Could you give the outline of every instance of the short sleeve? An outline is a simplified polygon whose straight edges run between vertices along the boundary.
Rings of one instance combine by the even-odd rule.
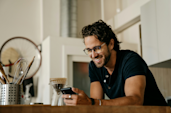
[[[145,75],[145,77],[148,70],[148,67],[144,60],[136,53],[131,53],[133,54],[129,55],[129,58],[128,56],[124,66],[123,71],[123,76],[125,80],[130,77],[137,75]]]
[[[90,80],[91,82],[98,81],[99,81],[96,70],[95,65],[92,60],[89,65],[89,74]]]

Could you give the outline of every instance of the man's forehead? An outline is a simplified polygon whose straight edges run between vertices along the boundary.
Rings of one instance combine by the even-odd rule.
[[[94,36],[88,36],[84,38],[84,42],[85,44],[96,43],[101,43],[101,41],[97,38]]]
[[[96,46],[100,46],[103,42],[102,42],[97,39],[92,38],[94,37],[86,37],[84,40],[84,41],[86,48],[92,48]]]

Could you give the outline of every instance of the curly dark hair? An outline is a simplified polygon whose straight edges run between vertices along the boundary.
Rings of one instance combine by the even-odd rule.
[[[84,27],[83,26],[82,33],[83,38],[87,37],[88,36],[95,36],[102,42],[104,42],[108,45],[111,39],[114,39],[114,47],[113,49],[117,51],[119,51],[120,47],[119,43],[120,45],[120,43],[117,39],[114,33],[110,27],[110,26],[107,25],[104,21],[100,20],[98,20],[98,21],[92,24],[93,25],[88,25]]]

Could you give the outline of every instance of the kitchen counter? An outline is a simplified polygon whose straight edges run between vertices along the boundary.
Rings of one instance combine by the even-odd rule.
[[[171,113],[171,110],[169,106],[168,107],[166,106],[163,107],[159,106],[91,106],[59,106],[41,105],[0,105],[0,113]]]

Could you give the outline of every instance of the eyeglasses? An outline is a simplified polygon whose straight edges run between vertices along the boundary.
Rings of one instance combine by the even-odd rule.
[[[93,47],[93,49],[85,48],[83,51],[86,53],[84,54],[91,55],[92,54],[92,50],[96,53],[100,53],[101,51],[102,46],[106,44],[104,42],[102,45]]]

